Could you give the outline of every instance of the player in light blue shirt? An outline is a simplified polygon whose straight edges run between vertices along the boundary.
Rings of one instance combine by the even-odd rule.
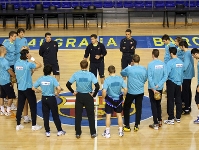
[[[16,98],[14,90],[10,80],[10,74],[13,77],[15,77],[15,75],[11,68],[10,67],[8,62],[5,58],[6,53],[6,49],[1,43],[0,46],[0,109],[1,109],[0,113],[1,115],[5,115],[7,116],[11,115],[10,109],[11,111],[11,105],[13,101],[14,98]],[[6,98],[7,96],[8,100],[7,112],[5,111],[4,106],[4,98]]]
[[[24,46],[28,47],[28,43],[26,38],[24,37],[25,31],[23,28],[19,28],[17,31],[18,37],[17,37],[15,42],[16,50],[16,62],[20,57],[20,51],[21,51],[23,46]]]
[[[21,55],[20,58],[15,64],[15,71],[17,80],[18,88],[18,105],[16,117],[17,117],[17,124],[16,129],[17,131],[22,129],[25,127],[20,124],[21,120],[21,117],[24,106],[26,100],[27,98],[30,108],[31,112],[32,124],[32,130],[40,130],[42,127],[36,124],[37,102],[36,104],[37,101],[35,93],[32,89],[32,76],[31,78],[32,69],[36,69],[41,67],[41,63],[37,61],[30,55],[28,50],[25,49],[20,52]],[[32,61],[35,63],[29,62],[30,61]],[[28,58],[29,60],[28,62]]]
[[[153,116],[153,119],[154,123],[148,126],[151,128],[155,129],[159,129],[159,125],[160,127],[162,124],[162,118],[161,113],[162,115],[161,108],[161,99],[159,100],[155,100],[154,97],[154,93],[160,93],[162,97],[162,92],[163,86],[167,79],[167,71],[165,63],[158,59],[159,54],[159,50],[158,49],[154,49],[152,52],[152,55],[153,61],[148,64],[148,87],[149,95],[151,103],[151,107]]]
[[[138,126],[140,123],[141,116],[142,110],[142,102],[144,94],[144,85],[147,79],[147,71],[145,67],[139,65],[140,60],[140,56],[136,54],[136,55],[133,56],[131,66],[126,67],[126,68],[121,71],[121,75],[128,78],[127,83],[128,92],[125,99],[123,111],[124,113],[124,125],[125,123],[124,131],[128,131],[127,132],[131,131],[129,122],[130,118],[129,112],[130,112],[131,105],[134,99],[135,99],[135,103],[136,113],[135,122],[134,131],[138,131],[139,130]]]
[[[192,79],[195,75],[194,66],[194,61],[190,50],[188,50],[188,43],[185,41],[181,41],[179,44],[180,48],[184,51],[184,55],[183,70],[183,76],[182,93],[182,102],[184,102],[183,115],[189,114],[191,110],[191,103],[192,99],[191,84]]]
[[[16,61],[16,51],[15,42],[17,34],[15,31],[10,31],[9,34],[9,39],[4,40],[3,44],[7,51],[5,58],[8,60],[9,64],[10,65],[14,72],[14,65]]]
[[[169,119],[164,121],[165,124],[169,124],[173,125],[174,123],[174,118],[176,122],[180,123],[180,121],[182,110],[181,90],[182,86],[183,78],[183,62],[178,58],[177,57],[177,48],[175,47],[171,47],[170,49],[169,47],[170,54],[172,59],[167,63],[167,72],[168,76],[167,87],[167,112],[169,116],[168,118]],[[174,104],[175,102],[176,108],[176,117],[174,117]]]
[[[110,138],[110,123],[111,115],[113,112],[113,111],[117,113],[119,129],[119,135],[120,137],[124,135],[123,132],[123,124],[121,112],[122,112],[122,108],[123,96],[126,96],[127,90],[126,84],[125,83],[122,77],[120,76],[115,75],[115,67],[111,65],[111,66],[108,67],[109,74],[110,76],[105,79],[102,94],[102,98],[105,99],[106,103],[105,105],[106,119],[106,129],[102,135],[103,136],[107,138]],[[124,94],[122,94],[122,89],[124,89]]]
[[[197,84],[195,97],[195,101],[199,111],[199,60],[198,62],[199,56],[199,50],[197,48],[193,48],[191,51],[192,56],[196,59],[197,59],[198,63],[197,64]],[[196,120],[194,120],[195,125],[196,124],[199,124],[199,115],[198,115]]]
[[[43,70],[44,74],[45,75],[41,77],[34,83],[33,88],[34,91],[37,91],[37,89],[40,85],[42,92],[42,111],[44,119],[44,124],[46,132],[46,136],[49,137],[50,137],[49,116],[51,110],[52,113],[52,116],[58,132],[57,135],[58,136],[65,135],[66,132],[62,130],[61,123],[58,112],[57,102],[55,96],[56,95],[58,95],[61,91],[60,85],[59,84],[56,78],[50,76],[52,71],[52,66],[50,65],[46,65]],[[57,89],[56,94],[55,93],[55,88]]]
[[[171,58],[169,51],[169,48],[172,47],[177,47],[170,41],[170,37],[166,34],[164,36],[163,34],[162,41],[165,45],[165,52],[164,59],[164,63],[167,64],[167,63]]]
[[[180,49],[179,44],[183,39],[180,37],[176,37],[175,39],[175,43],[177,50],[177,57],[183,61],[184,61],[184,51]]]
[[[75,124],[76,138],[80,138],[82,132],[81,129],[81,124],[83,107],[84,105],[87,113],[87,115],[88,117],[90,130],[91,138],[95,138],[97,136],[96,133],[95,125],[94,112],[94,102],[93,97],[95,97],[98,92],[99,88],[99,84],[94,74],[90,72],[87,71],[88,66],[88,62],[86,60],[82,60],[80,63],[81,71],[78,71],[72,75],[72,76],[69,80],[66,85],[68,89],[69,89],[71,93],[76,96],[75,109]],[[75,81],[76,83],[76,91],[74,91],[71,87],[71,86]],[[92,90],[92,84],[96,85],[95,86],[95,89],[93,93]]]

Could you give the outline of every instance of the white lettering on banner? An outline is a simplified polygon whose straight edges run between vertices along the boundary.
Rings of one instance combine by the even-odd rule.
[[[176,67],[178,68],[181,67],[179,68],[183,67],[183,64],[176,64]]]
[[[162,69],[163,67],[163,65],[155,65],[155,69]]]
[[[50,85],[50,82],[41,82],[42,85]]]
[[[16,66],[16,70],[23,70],[23,67],[21,66]]]

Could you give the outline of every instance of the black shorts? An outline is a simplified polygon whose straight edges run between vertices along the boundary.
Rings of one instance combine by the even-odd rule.
[[[199,92],[197,92],[197,87],[196,89],[195,100],[196,104],[199,104]]]
[[[100,78],[104,78],[105,77],[104,74],[104,61],[103,61],[99,63],[92,63],[91,61],[89,71],[92,72],[97,78],[97,70],[99,73]]]
[[[16,98],[15,93],[13,87],[11,83],[9,83],[5,85],[1,85],[0,88],[0,98],[4,98],[8,97],[8,99],[15,99]]]
[[[10,68],[12,68],[13,72],[15,73],[14,65],[11,65]]]
[[[121,104],[116,108],[114,108],[110,106],[107,104],[105,106],[105,110],[106,114],[112,114],[113,112],[113,111],[117,113],[121,113],[123,109],[122,106],[122,104]]]
[[[60,75],[60,72],[58,63],[52,64],[48,63],[44,63],[44,67],[45,66],[48,64],[52,66],[53,75]]]

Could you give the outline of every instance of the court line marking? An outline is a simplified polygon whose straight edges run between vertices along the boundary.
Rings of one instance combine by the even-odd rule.
[[[97,114],[98,110],[99,101],[98,92],[96,96],[95,107],[95,122],[96,134],[98,134],[97,125],[97,120],[98,112]],[[97,150],[97,142],[98,144],[97,137],[99,135],[97,135],[94,140],[94,150]],[[98,80],[98,75],[99,77],[98,73],[99,74],[97,70],[97,82]]]

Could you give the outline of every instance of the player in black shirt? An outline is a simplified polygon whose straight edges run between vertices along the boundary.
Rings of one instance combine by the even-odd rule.
[[[122,69],[126,68],[131,62],[132,61],[132,57],[135,53],[136,45],[137,45],[137,41],[131,37],[131,31],[132,30],[128,29],[124,32],[126,33],[126,37],[125,38],[121,40],[120,45],[120,50],[122,53],[121,65]]]
[[[58,43],[56,41],[52,41],[51,38],[51,33],[47,33],[49,32],[45,33],[45,40],[41,46],[40,45],[39,54],[42,58],[43,56],[43,62],[45,67],[48,64],[52,66],[53,70],[53,74],[59,83],[60,78],[60,74],[58,62],[57,56],[58,48]]]
[[[84,58],[84,59],[88,60],[87,59],[89,56],[90,54],[90,66],[89,71],[92,72],[97,78],[97,70],[98,70],[101,81],[101,85],[103,86],[104,80],[104,56],[106,56],[107,52],[107,51],[104,45],[101,43],[97,41],[97,36],[96,34],[92,34],[91,37],[91,42],[87,47],[85,51]]]

